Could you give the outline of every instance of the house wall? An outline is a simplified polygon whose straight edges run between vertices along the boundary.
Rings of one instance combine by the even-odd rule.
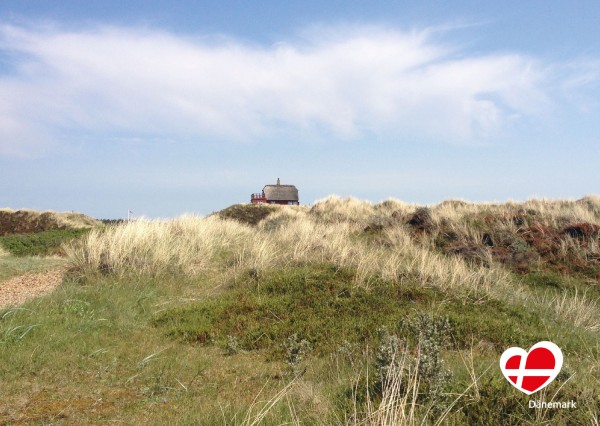
[[[299,205],[299,202],[296,200],[274,200],[276,201],[271,200],[266,202],[270,204],[287,205]]]

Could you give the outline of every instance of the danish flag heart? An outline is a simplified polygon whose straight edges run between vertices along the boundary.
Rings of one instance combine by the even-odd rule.
[[[500,367],[504,376],[509,382],[513,386],[525,394],[530,395],[542,389],[551,383],[560,372],[563,362],[563,357],[562,352],[558,346],[551,342],[547,341],[541,341],[532,346],[528,352],[518,347],[512,347],[504,351],[500,359]]]

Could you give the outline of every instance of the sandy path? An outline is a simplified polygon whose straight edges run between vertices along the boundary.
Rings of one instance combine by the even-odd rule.
[[[0,282],[0,308],[22,304],[27,300],[50,292],[63,282],[64,268],[43,273],[31,274],[27,274],[11,278],[3,282]]]

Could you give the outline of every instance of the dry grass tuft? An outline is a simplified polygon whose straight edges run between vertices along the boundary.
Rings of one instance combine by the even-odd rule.
[[[94,229],[81,240],[66,247],[66,251],[75,269],[84,274],[108,273],[158,276],[168,273],[182,273],[189,276],[201,274],[211,269],[216,258],[220,253],[227,254],[237,248],[242,247],[252,233],[250,228],[234,221],[220,219],[216,217],[202,218],[194,216],[184,216],[175,220],[166,221],[158,220],[139,220],[104,229]]]
[[[356,271],[354,277],[355,285],[368,287],[376,278],[398,283],[408,279],[419,282],[422,286],[439,288],[446,291],[486,292],[493,295],[506,294],[517,295],[519,291],[504,268],[474,265],[457,256],[446,256],[416,242],[405,225],[392,221],[382,228],[375,238],[364,239],[364,225],[374,218],[400,211],[411,212],[414,208],[395,201],[388,201],[374,207],[369,202],[329,197],[310,208],[280,207],[254,227],[213,215],[209,217],[187,216],[167,221],[154,221],[142,220],[126,223],[103,230],[94,230],[81,240],[66,248],[72,267],[81,274],[150,275],[181,274],[190,277],[217,272],[222,273],[225,281],[246,270],[255,275],[272,268],[283,268],[300,264],[331,264]]]
[[[524,203],[486,204],[471,204],[460,201],[442,203],[430,209],[407,205],[393,199],[374,205],[368,202],[332,196],[318,202],[312,208],[277,206],[255,226],[213,215],[209,217],[185,216],[168,221],[141,220],[103,229],[92,230],[86,237],[66,248],[73,269],[84,275],[104,274],[161,276],[167,274],[180,274],[189,277],[212,273],[221,274],[223,283],[247,271],[256,276],[267,270],[305,264],[330,264],[353,270],[355,285],[367,287],[376,279],[399,283],[407,279],[424,287],[435,287],[444,292],[461,292],[483,294],[504,300],[532,300],[526,288],[512,277],[510,267],[519,272],[545,266],[555,268],[573,265],[592,274],[600,270],[594,263],[600,260],[598,235],[594,233],[600,223],[595,214],[597,199],[591,197],[578,201],[530,200]],[[543,300],[558,316],[588,329],[596,329],[597,303],[584,294],[566,294]],[[569,224],[585,224],[592,231],[585,238],[573,237],[563,229]],[[378,226],[364,226],[377,222]]]
[[[376,426],[411,425],[419,424],[417,413],[419,406],[417,402],[419,387],[418,369],[409,361],[408,351],[404,350],[400,353],[396,352],[389,367],[388,373],[382,384],[382,394],[379,402],[375,403],[368,393],[366,399],[367,403],[366,412],[363,419],[357,412],[353,425]]]
[[[320,221],[318,222],[327,223],[347,222],[352,223],[364,223],[368,218],[372,216],[375,211],[374,205],[367,201],[362,201],[352,197],[346,198],[341,198],[334,195],[318,201],[314,204],[309,213]]]
[[[553,339],[569,356],[568,368],[580,378],[577,384],[557,377],[562,397],[593,406],[598,397],[598,293],[596,273],[600,273],[600,198],[592,196],[575,201],[531,200],[523,203],[475,204],[458,200],[425,207],[389,200],[376,204],[350,198],[329,197],[310,207],[275,206],[267,212],[245,206],[230,210],[232,217],[187,215],[172,220],[143,220],[96,228],[66,246],[71,273],[61,289],[42,302],[10,311],[0,328],[0,354],[8,373],[2,383],[3,394],[20,397],[28,392],[23,376],[40,388],[68,389],[85,403],[90,395],[105,397],[115,383],[131,393],[131,399],[106,399],[108,415],[65,410],[66,422],[126,421],[130,423],[319,424],[377,425],[535,423],[539,420],[522,397],[497,372],[497,361],[505,344],[525,346],[531,341]],[[391,330],[399,349],[387,364],[381,363],[385,339],[380,338],[380,352],[370,350],[382,325]],[[290,337],[308,344],[301,369],[290,368]],[[581,423],[586,412],[549,411],[544,421]],[[0,419],[16,422],[19,414],[0,410]],[[55,406],[62,411],[70,398],[65,393]],[[491,364],[496,370],[482,381]],[[53,417],[34,420],[58,421]]]
[[[600,310],[600,305],[595,301],[588,298],[585,293],[581,295],[577,290],[574,295],[570,295],[566,292],[561,295],[552,295],[546,294],[533,298],[534,303],[544,306],[548,306],[557,316],[566,320],[579,327],[595,332],[600,331],[600,320],[598,313]]]

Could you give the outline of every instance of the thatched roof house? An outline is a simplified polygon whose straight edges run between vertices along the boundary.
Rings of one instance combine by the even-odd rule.
[[[251,202],[254,204],[262,203],[292,205],[298,205],[299,203],[298,189],[293,185],[282,185],[278,177],[276,185],[265,185],[262,192],[263,193],[251,194]]]

